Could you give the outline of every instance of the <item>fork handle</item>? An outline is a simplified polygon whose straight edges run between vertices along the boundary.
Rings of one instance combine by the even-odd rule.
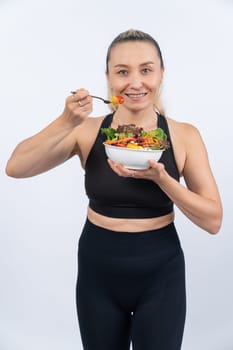
[[[107,104],[110,104],[111,102],[111,101],[104,99],[98,96],[90,95],[92,98],[95,98],[100,100]]]
[[[98,96],[93,95],[89,95],[93,98],[94,98],[98,99],[102,101],[106,104],[110,104],[111,102],[111,101],[104,99]],[[71,94],[74,94],[72,95],[76,94],[76,91],[71,91]]]

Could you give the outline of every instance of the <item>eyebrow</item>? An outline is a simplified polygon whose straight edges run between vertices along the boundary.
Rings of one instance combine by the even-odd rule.
[[[156,64],[152,61],[149,61],[145,62],[139,65],[142,66],[148,65],[152,65]],[[128,65],[124,64],[118,64],[114,66],[114,68],[123,67],[128,67]]]

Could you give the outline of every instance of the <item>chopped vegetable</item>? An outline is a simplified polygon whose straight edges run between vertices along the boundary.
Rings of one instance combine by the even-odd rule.
[[[120,103],[121,104],[124,103],[124,99],[123,96],[118,95],[116,96],[112,96],[111,99],[111,103],[116,107],[118,107]]]
[[[102,128],[101,133],[106,135],[107,138],[106,143],[114,146],[138,149],[144,149],[152,150],[165,149],[169,148],[169,143],[167,140],[167,136],[163,130],[163,129],[159,128],[145,132],[142,127],[138,127],[134,124],[129,124],[127,125],[119,125],[117,129],[110,128]]]

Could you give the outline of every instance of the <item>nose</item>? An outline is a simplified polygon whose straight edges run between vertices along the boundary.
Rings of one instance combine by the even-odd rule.
[[[130,87],[135,89],[139,89],[141,88],[143,84],[141,75],[137,72],[135,72],[131,74],[129,83]]]

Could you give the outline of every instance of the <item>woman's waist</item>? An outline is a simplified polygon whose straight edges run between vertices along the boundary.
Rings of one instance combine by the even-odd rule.
[[[173,211],[173,203],[169,198],[169,201],[143,201],[135,198],[135,200],[129,200],[129,198],[118,200],[120,199],[109,200],[89,198],[89,207],[95,212],[106,217],[125,219],[139,219],[150,218],[161,217],[170,213]]]
[[[87,215],[89,220],[94,224],[101,227],[114,231],[123,232],[142,232],[150,230],[158,229],[164,227],[168,225],[174,221],[174,210],[169,213],[161,216],[146,218],[121,218],[109,217],[98,213],[89,207]]]

